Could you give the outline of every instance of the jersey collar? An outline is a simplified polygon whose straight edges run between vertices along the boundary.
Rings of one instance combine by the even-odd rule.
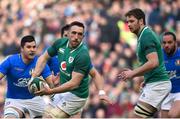
[[[148,27],[146,25],[141,31],[139,35],[138,36],[138,41],[140,39],[143,33]]]
[[[81,43],[74,49],[69,52],[72,53],[80,47],[83,43],[81,40]],[[69,40],[66,46],[67,49],[69,45]]]

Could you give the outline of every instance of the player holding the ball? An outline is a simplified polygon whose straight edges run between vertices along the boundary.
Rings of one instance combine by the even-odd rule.
[[[89,54],[88,49],[84,43],[83,42],[85,27],[81,22],[75,21],[70,24],[70,26],[67,38],[63,38],[56,40],[52,46],[42,55],[40,57],[37,62],[35,70],[33,73],[32,77],[36,77],[40,74],[46,63],[49,58],[58,55],[58,59],[60,64],[60,86],[51,89],[47,88],[36,93],[38,95],[46,95],[57,94],[54,96],[59,97],[60,101],[55,104],[57,105],[50,105],[45,112],[45,113],[44,117],[49,118],[66,118],[76,114],[80,112],[85,104],[87,100],[89,93],[89,79],[88,75],[90,71],[91,67],[92,68]],[[103,90],[100,90],[99,95],[100,99],[101,99],[108,102],[109,103],[110,101],[107,96]]]
[[[28,83],[31,78],[32,72],[36,64],[36,62],[38,58],[35,54],[36,54],[36,43],[34,37],[30,35],[26,35],[28,36],[24,36],[21,40],[21,53],[19,54],[15,54],[8,57],[0,64],[0,79],[1,79],[6,76],[7,82],[7,92],[5,101],[4,112],[4,118],[23,118],[25,117],[25,113],[29,113],[30,118],[41,117],[46,105],[42,97],[31,94],[28,89]],[[51,76],[51,72],[47,64],[40,75],[41,76],[48,82],[48,84],[52,85]]]

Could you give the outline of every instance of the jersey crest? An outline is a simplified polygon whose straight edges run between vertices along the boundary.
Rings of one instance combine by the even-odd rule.
[[[72,63],[74,60],[74,58],[70,56],[68,60],[69,63]]]

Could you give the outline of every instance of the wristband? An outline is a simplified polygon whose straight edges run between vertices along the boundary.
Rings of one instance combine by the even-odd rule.
[[[105,95],[107,93],[103,90],[99,90],[99,95]]]

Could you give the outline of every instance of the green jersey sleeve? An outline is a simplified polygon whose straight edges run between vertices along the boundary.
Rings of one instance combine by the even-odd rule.
[[[82,52],[78,55],[77,56],[75,60],[75,64],[74,69],[73,71],[86,75],[89,73],[90,67],[91,66],[89,53],[87,52]]]
[[[51,45],[53,46],[50,46],[47,50],[47,51],[49,55],[49,56],[53,57],[53,56],[57,55],[58,49],[62,43],[63,39],[58,39]]]
[[[144,50],[145,55],[149,55],[148,54],[153,52],[157,52],[156,45],[156,43],[154,39],[155,39],[152,35],[148,35],[142,39],[141,42],[141,47],[143,52]]]

